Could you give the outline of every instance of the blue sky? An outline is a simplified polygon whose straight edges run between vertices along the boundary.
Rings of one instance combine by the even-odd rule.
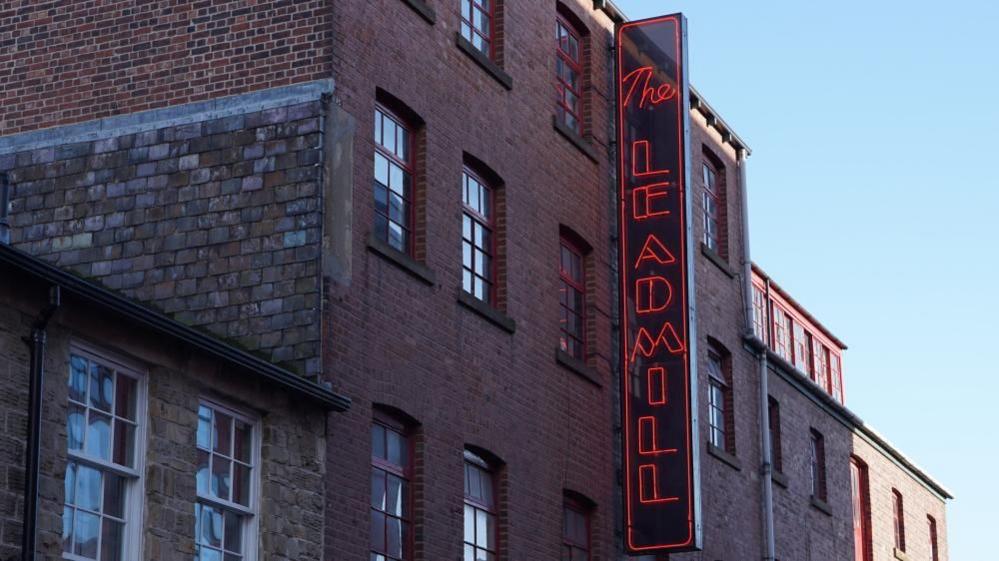
[[[999,272],[999,109],[999,3],[971,0],[932,4],[919,0],[804,2],[797,0],[757,2],[618,0],[618,4],[632,20],[682,10],[689,19],[690,75],[693,84],[754,151],[748,166],[753,259],[851,347],[844,357],[848,406],[953,491],[957,499],[948,506],[948,529],[952,561],[977,561],[993,555],[999,491],[994,473],[999,467],[999,431],[990,425],[999,392],[999,369],[994,353],[999,347],[997,279]]]

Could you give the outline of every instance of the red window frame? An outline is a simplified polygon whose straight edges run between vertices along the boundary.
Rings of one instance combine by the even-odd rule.
[[[812,361],[813,381],[825,391],[831,395],[832,391],[830,383],[829,368],[829,350],[818,338],[813,336],[812,339]]]
[[[841,355],[834,351],[830,350],[829,357],[829,361],[831,388],[831,395],[837,402],[842,403],[844,402],[842,379],[842,374]]]
[[[372,523],[371,536],[375,535],[375,517],[380,514],[383,518],[382,527],[383,532],[382,541],[385,546],[379,551],[375,543],[371,543],[371,553],[384,559],[402,561],[412,559],[413,544],[412,517],[413,507],[412,503],[413,493],[412,485],[413,473],[413,442],[411,429],[390,415],[376,411],[372,426],[372,439],[376,428],[382,428],[384,440],[382,445],[384,450],[388,451],[389,431],[398,434],[403,441],[403,465],[396,464],[385,458],[378,457],[372,448],[372,484],[376,477],[382,477],[385,482],[384,492],[388,501],[388,486],[389,476],[393,476],[401,480],[403,487],[403,507],[400,515],[392,514],[372,504],[370,506],[372,513]],[[400,547],[401,556],[396,557],[387,552],[389,541],[389,527],[387,523],[390,518],[400,521],[402,536]]]
[[[466,166],[463,170],[462,185],[462,217],[463,223],[462,230],[462,266],[463,272],[462,287],[464,291],[492,306],[496,306],[496,274],[497,268],[495,220],[496,211],[495,202],[495,189],[479,175]],[[484,215],[479,209],[470,206],[469,199],[470,179],[482,187],[487,196],[485,207],[488,215]],[[476,271],[475,260],[477,251],[488,257],[488,265],[485,277]],[[489,240],[485,247],[480,247],[476,242],[475,238],[476,224],[487,232]],[[475,296],[475,279],[481,279],[485,286],[485,299]],[[464,223],[466,217],[471,221],[470,238],[465,236]],[[464,248],[466,244],[470,245],[470,264],[466,264],[464,256]],[[470,290],[465,284],[465,274],[470,274],[471,282]]]
[[[726,257],[721,248],[722,237],[721,230],[723,215],[721,211],[723,202],[722,194],[717,189],[718,178],[720,171],[714,164],[706,160],[702,164],[702,185],[704,193],[703,208],[704,245],[722,257]],[[709,200],[713,205],[714,213],[709,212]],[[708,223],[713,223],[714,227],[713,236]]]
[[[812,493],[813,497],[824,502],[827,500],[826,467],[824,440],[824,436],[817,430],[811,428],[810,435],[811,440],[810,455],[810,462],[812,481]]]
[[[561,122],[578,134],[583,135],[582,104],[582,84],[584,76],[583,67],[583,47],[582,34],[562,16],[556,16],[556,75],[555,84],[557,96],[556,103],[556,114]],[[559,61],[565,66],[576,76],[576,89],[564,79],[560,71]],[[577,58],[573,58],[572,53],[563,48],[562,35],[563,29],[568,39],[575,41]],[[575,96],[577,104],[576,111],[572,110],[566,99],[566,91]],[[575,127],[567,122],[567,115],[571,115],[575,121]]]
[[[459,15],[459,27],[461,35],[474,47],[487,56],[490,60],[494,60],[495,50],[494,44],[495,34],[495,13],[497,0],[459,0],[460,4]],[[482,34],[480,30],[474,25],[475,13],[482,14],[482,17],[488,18],[487,36]],[[474,44],[477,36],[486,47],[485,52]],[[465,10],[466,6],[468,10],[468,17],[466,18]],[[468,34],[464,33],[467,28]]]
[[[765,332],[766,326],[766,295],[763,290],[754,283],[752,286],[753,310],[753,328],[754,332],[761,341],[767,342],[767,336]]]
[[[477,511],[481,511],[492,517],[493,523],[493,549],[480,546],[477,539],[478,532],[475,527],[475,543],[466,542],[463,535],[463,551],[469,547],[473,547],[473,559],[477,558],[478,550],[484,550],[491,561],[497,561],[500,549],[499,538],[499,527],[498,489],[496,473],[496,466],[478,454],[470,450],[466,449],[464,453],[464,463],[463,468],[466,473],[466,488],[463,501],[465,506],[472,507],[477,525],[478,521]],[[470,467],[477,470],[490,481],[492,493],[492,504],[488,504],[468,494],[467,485],[467,471]]]
[[[400,250],[409,255],[413,255],[414,242],[413,227],[415,223],[414,200],[413,192],[415,188],[415,132],[412,126],[403,118],[380,103],[375,105],[374,136],[375,153],[388,161],[388,181],[391,182],[391,171],[393,164],[402,170],[404,183],[401,198],[405,207],[403,211],[407,224],[402,224],[392,219],[391,202],[392,186],[381,183],[377,178],[378,158],[374,158],[375,171],[373,181],[376,221],[379,215],[385,219],[385,231],[380,233],[374,224],[377,237],[396,249],[390,240],[391,225],[396,224],[401,228],[404,238],[403,242],[404,248]],[[384,145],[384,119],[389,119],[402,133],[392,141],[398,146],[400,139],[406,143],[402,158]],[[379,186],[386,191],[385,213],[378,209],[377,194]]]
[[[567,497],[564,500],[562,561],[573,561],[579,558],[573,556],[576,551],[582,551],[584,561],[589,561],[591,549],[591,508],[577,500]],[[572,514],[583,519],[584,527],[584,538],[581,542],[571,529],[569,523]]]
[[[791,325],[792,359],[792,365],[804,374],[811,374],[810,365],[811,344],[810,340],[811,336],[802,323],[796,320],[792,320]]]
[[[931,515],[927,515],[929,537],[930,541],[931,557],[931,561],[939,561],[939,552],[938,543],[937,526],[935,518]]]
[[[791,340],[791,325],[790,316],[786,310],[776,304],[773,304],[773,311],[774,339],[773,348],[777,355],[792,363]]]
[[[904,505],[904,500],[902,494],[896,489],[892,489],[893,499],[893,515],[894,537],[895,548],[902,552],[906,551],[905,534]]]
[[[867,466],[854,456],[851,460],[851,485],[852,489],[854,544],[855,550],[854,561],[870,561],[873,554],[870,527],[870,499]]]
[[[577,246],[563,236],[560,241],[559,275],[560,281],[560,348],[575,358],[583,360],[586,355],[586,315],[585,258],[584,252]],[[570,258],[575,260],[575,271],[566,271],[566,252],[570,253]],[[570,316],[575,316],[578,333],[574,333],[568,329],[567,323]],[[578,296],[579,308],[573,311],[567,304],[573,296]],[[574,272],[578,274],[577,278],[572,277]]]

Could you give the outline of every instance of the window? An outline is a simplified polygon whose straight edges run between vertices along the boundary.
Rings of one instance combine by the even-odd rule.
[[[478,299],[495,306],[495,282],[494,193],[484,180],[467,168],[463,171],[462,180],[463,212],[462,227],[463,290]]]
[[[412,514],[411,497],[411,472],[412,466],[410,437],[404,424],[387,415],[378,413],[372,426],[371,438],[372,442],[371,520],[371,561],[383,561],[411,559],[410,539]]]
[[[825,391],[831,393],[831,389],[829,384],[828,363],[828,355],[829,351],[818,339],[813,337],[813,381]]]
[[[487,57],[492,60],[494,52],[493,44],[495,9],[495,0],[459,0],[461,5],[460,22],[460,35]]]
[[[812,497],[823,502],[827,501],[826,482],[826,470],[824,440],[824,436],[813,428],[810,433],[811,438],[810,455],[810,464],[811,486]]]
[[[753,309],[753,331],[761,341],[767,342],[768,338],[766,332],[766,294],[757,285],[753,284],[752,287]]]
[[[401,119],[379,105],[375,110],[374,133],[375,146],[374,163],[374,198],[375,204],[374,235],[395,249],[408,254],[413,254],[413,181],[414,171],[413,132]]]
[[[497,503],[495,479],[495,468],[481,456],[469,450],[465,450],[464,455],[465,480],[464,517],[464,561],[495,561],[498,549],[496,537],[497,531]]]
[[[770,441],[771,447],[771,458],[773,469],[777,472],[783,472],[782,465],[782,451],[781,438],[780,411],[779,402],[772,397],[768,397]]]
[[[809,373],[810,336],[805,330],[801,323],[794,321],[793,326],[793,364],[797,369],[803,373]]]
[[[709,443],[731,454],[735,454],[734,423],[732,412],[731,377],[728,353],[718,345],[709,342],[708,359],[707,363],[709,380],[709,393],[708,397],[709,417]]]
[[[773,307],[774,321],[774,350],[780,357],[790,362],[791,360],[790,323],[790,319],[786,311],[775,304]]]
[[[562,17],[557,17],[556,22],[556,114],[558,121],[578,134],[582,134],[582,104],[581,97],[583,74],[582,43],[580,33]]]
[[[720,228],[719,224],[721,209],[721,199],[717,182],[717,172],[715,168],[705,161],[702,165],[703,209],[704,243],[710,249],[720,254]]]
[[[870,527],[870,501],[866,465],[855,458],[851,458],[851,478],[853,513],[853,523],[855,554],[854,561],[870,561],[873,555]]]
[[[906,551],[904,511],[903,498],[900,492],[896,489],[892,489],[893,505],[894,542],[896,549],[902,552]]]
[[[938,539],[937,534],[937,527],[936,522],[933,516],[927,514],[929,541],[930,539],[930,545],[931,561],[939,561]]]
[[[577,359],[583,359],[585,355],[585,284],[583,266],[583,254],[578,248],[563,237],[560,244],[560,349]]]
[[[590,561],[590,513],[591,509],[580,501],[570,497],[566,497],[564,503],[563,532],[563,543],[561,561]]]
[[[143,417],[141,393],[141,379],[136,372],[106,358],[74,348],[71,353],[68,383],[67,450],[68,461],[64,483],[65,495],[62,536],[64,557],[76,560],[117,560],[140,557],[141,517],[142,510],[141,467],[143,432]]]
[[[841,358],[839,354],[831,351],[830,354],[830,372],[832,395],[835,400],[841,403],[843,402],[842,377],[841,370]]]
[[[254,423],[245,416],[216,404],[202,401],[198,408],[197,445],[198,467],[196,477],[197,499],[196,506],[195,561],[224,561],[252,560],[256,558],[257,515],[256,467],[259,456]]]

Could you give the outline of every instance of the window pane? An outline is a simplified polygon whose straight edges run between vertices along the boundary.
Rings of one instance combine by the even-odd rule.
[[[371,536],[371,548],[380,552],[385,552],[385,515],[378,511],[373,510],[371,514],[372,515]]]
[[[390,557],[402,558],[402,528],[401,521],[396,518],[386,518],[386,552]]]
[[[474,543],[475,539],[475,509],[471,506],[465,503],[464,508],[464,541],[468,543]]]
[[[400,195],[404,195],[403,170],[404,169],[392,163],[389,167],[389,181],[388,185],[392,191]]]
[[[222,553],[217,550],[205,548],[201,548],[200,553],[199,561],[222,561]]]
[[[88,377],[87,373],[88,365],[86,359],[75,355],[71,357],[69,384],[69,398],[79,402],[84,403],[86,399],[86,392],[88,381]]]
[[[251,492],[250,477],[250,468],[246,466],[238,464],[234,464],[233,494],[232,501],[243,506],[248,506]]]
[[[372,456],[378,458],[386,459],[385,436],[385,428],[376,424],[372,426]]]
[[[390,182],[388,178],[389,174],[388,169],[389,165],[387,159],[379,153],[376,152],[374,156],[374,174],[376,181],[383,185],[388,186]]]
[[[464,547],[463,561],[475,561],[475,551],[473,546],[466,544]]]
[[[102,479],[101,472],[95,469],[86,466],[80,465],[77,472],[77,480],[76,505],[80,508],[99,512],[102,488]]]
[[[106,515],[112,516],[118,518],[124,518],[125,481],[122,477],[108,473],[105,477],[104,488],[104,496],[102,512]]]
[[[63,510],[63,528],[62,532],[63,552],[72,552],[72,536],[73,532],[74,510],[66,505]]]
[[[225,528],[224,536],[225,542],[225,549],[237,553],[242,553],[242,532],[243,522],[242,517],[232,512],[226,512],[224,516]]]
[[[227,456],[231,455],[231,435],[232,417],[216,411],[214,413],[214,423],[213,448],[214,452],[226,455]]]
[[[405,486],[402,479],[390,474],[387,478],[387,492],[386,511],[395,516],[402,517],[404,512],[405,504]]]
[[[97,549],[98,545],[98,535],[100,531],[100,518],[96,515],[80,511],[77,511],[75,515],[74,538],[74,544],[73,553],[82,556],[90,558],[96,558],[98,553]]]
[[[101,561],[119,561],[122,557],[122,543],[123,524],[109,519],[104,518],[103,523],[101,545]]]
[[[251,463],[250,457],[252,449],[252,427],[242,422],[236,421],[235,425],[234,446],[234,457],[238,460],[247,464]]]
[[[198,520],[200,543],[206,545],[218,548],[222,547],[223,517],[222,513],[218,510],[208,505],[200,505],[200,520]]]
[[[401,226],[393,222],[388,222],[389,236],[388,243],[400,251],[405,251],[405,235]]]
[[[91,406],[110,413],[113,400],[114,388],[114,379],[113,372],[105,366],[95,363],[91,363],[90,380],[90,388],[89,397]]]
[[[399,194],[392,192],[389,198],[389,207],[388,212],[390,220],[402,225],[405,226],[407,222],[405,203],[402,197]]]
[[[387,216],[389,212],[388,207],[388,201],[389,197],[387,188],[380,183],[376,182],[374,185],[374,196],[375,210],[379,213]]]
[[[197,447],[207,450],[211,449],[211,433],[212,411],[203,405],[199,406],[197,436]]]
[[[116,390],[115,403],[116,415],[130,420],[135,421],[136,402],[136,381],[129,376],[118,374],[116,381]]]
[[[371,506],[382,511],[386,510],[386,476],[384,471],[374,468],[373,470],[371,484]]]
[[[68,410],[67,423],[67,444],[68,450],[82,450],[84,439],[85,412],[83,408],[78,406],[70,405]]]
[[[208,494],[209,490],[209,483],[210,479],[209,472],[209,452],[202,450],[198,450],[198,465],[196,473],[196,482],[197,492],[200,494]]]
[[[134,441],[135,427],[121,420],[115,420],[113,458],[114,462],[120,465],[131,467],[133,466],[134,448]]]
[[[67,469],[64,481],[64,490],[65,502],[67,505],[71,505],[75,504],[75,498],[77,479],[77,465],[74,461],[67,464]]]
[[[215,496],[228,501],[230,497],[230,472],[231,462],[218,456],[214,456],[212,460],[211,492]]]

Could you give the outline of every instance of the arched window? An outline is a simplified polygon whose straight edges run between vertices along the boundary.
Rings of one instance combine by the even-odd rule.
[[[399,561],[412,559],[412,525],[413,435],[414,423],[403,415],[386,408],[375,408],[371,431],[372,455],[371,506],[371,561]]]
[[[498,553],[497,530],[499,512],[497,486],[498,462],[488,458],[486,454],[466,448],[464,454],[464,561],[495,561]]]
[[[394,249],[413,257],[419,257],[416,246],[417,230],[419,214],[416,208],[416,192],[421,181],[418,157],[423,126],[423,120],[397,98],[380,89],[377,92],[373,126],[374,154],[373,191],[374,205],[373,236]]]
[[[735,454],[735,433],[733,409],[734,405],[733,398],[731,363],[731,355],[719,342],[709,338],[707,357],[708,385],[709,439],[710,444],[730,454]]]
[[[585,36],[584,29],[564,6],[560,5],[556,21],[556,66],[555,70],[556,112],[557,120],[575,133],[583,135],[583,92],[585,77]]]
[[[476,158],[466,155],[462,176],[462,289],[473,297],[494,307],[501,308],[497,284],[501,264],[498,252],[501,233],[498,228],[500,207],[498,193],[501,188],[501,179]]]

